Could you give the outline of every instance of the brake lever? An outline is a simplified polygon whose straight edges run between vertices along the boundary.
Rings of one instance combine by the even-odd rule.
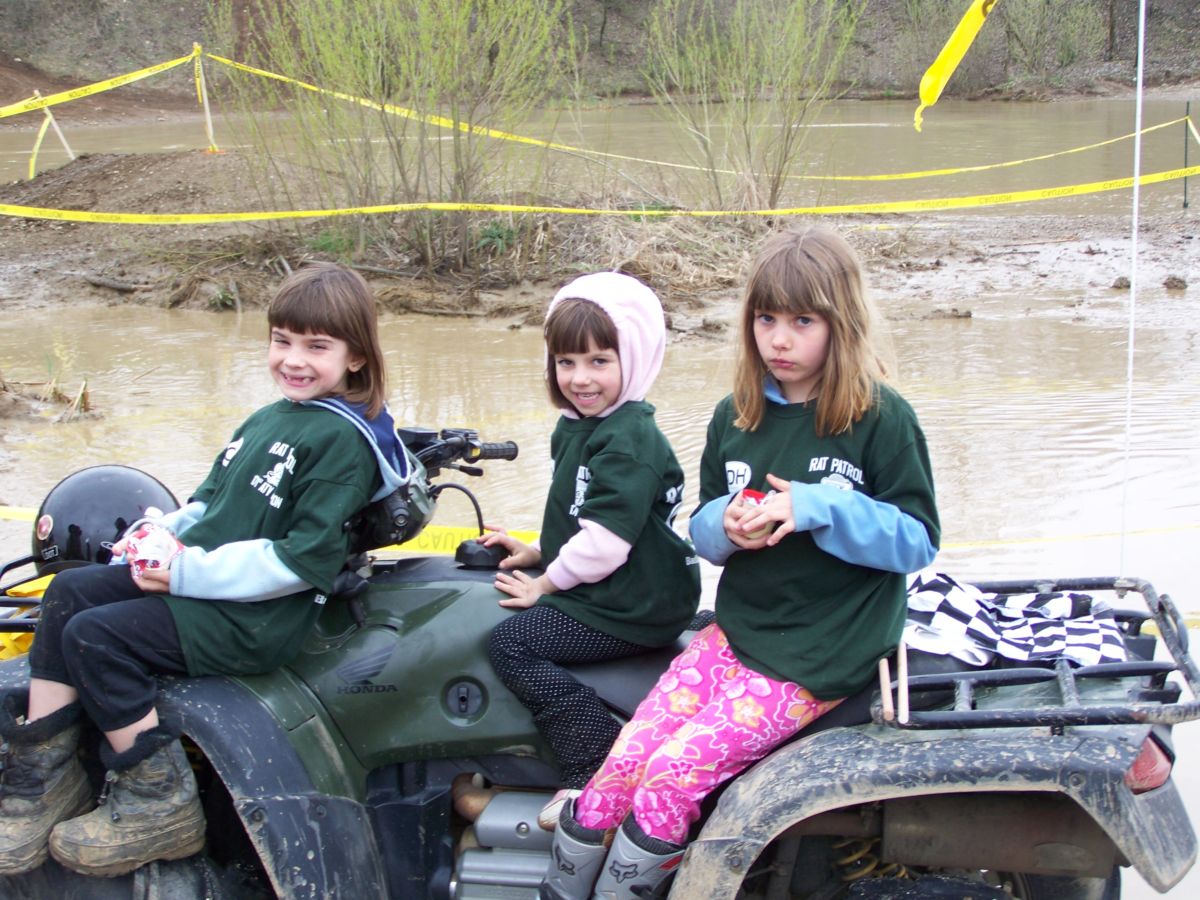
[[[478,477],[484,475],[484,470],[475,466],[471,466],[459,463],[454,463],[447,466],[448,468],[452,468],[462,472],[467,475]]]

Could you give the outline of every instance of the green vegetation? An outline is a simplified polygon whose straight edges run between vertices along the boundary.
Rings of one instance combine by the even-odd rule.
[[[1109,29],[1105,17],[1114,13],[1111,7],[1102,8],[1096,0],[1007,0],[1002,6],[1011,59],[1017,77],[1031,77],[1040,81],[1048,81],[1056,71],[1073,64],[1081,59],[1098,55],[1105,46]]]
[[[801,169],[806,125],[831,96],[866,0],[736,0],[731,4],[705,0],[659,0],[649,18],[646,78],[656,100],[679,121],[693,141],[695,163],[704,168],[709,190],[708,204],[714,208],[753,209],[778,207],[788,176]]]
[[[636,165],[572,158],[576,171],[561,176],[566,157],[535,144],[497,140],[492,132],[553,134],[553,122],[530,125],[536,112],[563,107],[568,84],[576,89],[589,54],[606,53],[604,22],[597,33],[578,33],[561,0],[499,0],[466,4],[453,0],[259,0],[252,30],[246,27],[240,0],[220,0],[210,26],[217,46],[237,47],[237,59],[288,80],[234,72],[223,87],[241,111],[260,171],[255,179],[263,204],[275,208],[329,208],[436,203],[465,205],[552,196],[555,203],[663,210],[680,205],[672,195],[703,198],[714,208],[743,209],[778,206],[790,175],[803,167],[804,125],[830,96],[866,0],[741,0],[729,5],[703,0],[660,0],[649,14],[645,73],[658,103],[687,127],[699,167],[684,183],[649,187]],[[345,217],[315,234],[296,233],[314,251],[350,261],[370,251],[428,271],[520,278],[570,235],[528,215],[499,220],[466,208]],[[562,197],[562,182],[580,194],[589,170],[598,179],[596,197]],[[623,221],[624,229],[646,228],[643,222]]]
[[[292,83],[246,75],[230,81],[253,132],[248,137],[264,164],[259,182],[267,202],[295,207],[300,196],[330,208],[430,202],[472,203],[535,189],[545,172],[544,152],[524,146],[517,152],[501,151],[486,130],[511,131],[550,98],[560,79],[566,21],[560,0],[506,0],[489,3],[462,3],[455,0],[305,0],[268,0],[259,4],[257,24],[241,57],[249,64],[366,102],[339,99]],[[394,216],[362,216],[352,220],[357,250],[374,243],[394,246],[428,270],[461,270],[473,265],[472,213],[411,211]],[[220,44],[237,44],[236,0],[220,0],[211,26]],[[286,123],[261,113],[274,108],[288,111]]]
[[[392,268],[468,275],[473,284],[507,282],[547,273],[559,255],[574,259],[595,235],[607,235],[614,267],[661,241],[663,218],[642,214],[606,220],[511,214],[503,218],[472,205],[498,203],[651,211],[687,207],[738,211],[787,207],[805,167],[808,127],[825,103],[842,94],[873,65],[892,65],[914,86],[956,24],[966,5],[938,0],[895,0],[885,6],[861,0],[612,0],[591,4],[566,0],[251,0],[217,0],[210,23],[210,49],[293,80],[223,70],[218,91],[243,112],[257,177],[263,208],[312,209],[445,204],[453,208],[342,217],[332,225],[291,224],[299,244],[349,262],[370,256]],[[1004,0],[956,75],[956,84],[979,88],[1050,81],[1058,68],[1101,52],[1118,14],[1113,0]],[[532,141],[499,140],[495,131],[599,147],[592,134],[582,144],[556,136],[557,120],[596,100],[593,72],[628,56],[636,46],[638,64],[625,66],[682,134],[692,166],[665,170],[644,161],[557,152]],[[890,28],[886,60],[875,59],[881,29]]]
[[[323,228],[309,240],[309,246],[314,251],[331,256],[339,260],[347,260],[351,258],[356,247],[355,233],[349,228]]]

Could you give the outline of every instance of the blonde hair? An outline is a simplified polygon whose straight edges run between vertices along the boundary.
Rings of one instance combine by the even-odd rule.
[[[888,381],[890,366],[886,339],[879,331],[876,312],[866,295],[858,257],[841,235],[823,226],[809,226],[779,232],[768,239],[754,261],[746,288],[733,396],[737,427],[753,432],[762,423],[765,407],[762,383],[769,371],[758,350],[754,333],[754,322],[759,313],[782,313],[792,316],[814,313],[824,318],[830,327],[827,357],[816,386],[815,426],[818,435],[840,434],[851,429],[875,401],[877,384]]]
[[[346,399],[366,406],[368,418],[375,418],[383,409],[387,397],[386,369],[378,335],[376,307],[373,295],[365,281],[357,272],[335,263],[316,262],[307,264],[286,278],[277,291],[268,308],[268,325],[304,334],[323,334],[346,342],[351,355],[364,360],[360,369],[348,371]]]
[[[572,404],[559,388],[555,372],[555,357],[562,354],[578,354],[587,353],[592,345],[597,350],[618,350],[618,330],[611,317],[595,302],[578,298],[564,300],[555,307],[544,324],[544,336],[547,350],[546,367],[547,388],[551,402],[556,408],[572,408]]]

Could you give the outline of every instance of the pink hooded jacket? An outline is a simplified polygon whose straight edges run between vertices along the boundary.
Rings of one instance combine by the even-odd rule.
[[[611,318],[617,330],[622,386],[616,402],[598,415],[605,418],[626,402],[644,400],[661,368],[665,351],[666,326],[661,305],[655,293],[637,279],[615,272],[601,272],[578,277],[559,290],[547,310],[547,316],[564,300],[581,299],[593,302]],[[580,531],[564,544],[558,556],[546,569],[546,574],[557,590],[566,590],[581,584],[601,581],[629,559],[630,543],[595,522],[579,519]],[[565,417],[579,418],[578,411],[569,406],[560,410]]]

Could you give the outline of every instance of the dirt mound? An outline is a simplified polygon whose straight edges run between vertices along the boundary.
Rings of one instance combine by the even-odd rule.
[[[203,151],[189,151],[182,153],[146,154],[100,154],[84,155],[67,165],[42,173],[32,181],[20,182],[0,190],[4,202],[17,205],[72,210],[142,213],[213,212],[226,210],[223,204],[241,192],[252,195],[246,173],[230,162]]]
[[[65,124],[86,124],[156,118],[167,112],[196,111],[196,95],[148,88],[141,83],[133,83],[53,107],[53,114]],[[0,51],[0,106],[16,103],[40,93],[43,97],[75,89],[89,82],[86,78],[56,77],[45,73]],[[38,128],[41,123],[41,113],[27,113],[0,120],[0,128]]]
[[[258,302],[266,284],[281,273],[263,262],[279,255],[253,225],[218,225],[171,228],[128,224],[79,223],[52,218],[0,217],[0,240],[6,248],[6,265],[0,272],[0,294],[10,303],[38,306],[62,302],[136,302],[170,306],[233,307],[243,300],[241,284],[245,282],[246,303]],[[247,210],[255,195],[249,171],[237,154],[210,154],[199,150],[161,154],[89,154],[29,181],[0,186],[0,203],[40,209],[130,213],[195,213]],[[232,290],[223,272],[233,265],[247,270]]]

